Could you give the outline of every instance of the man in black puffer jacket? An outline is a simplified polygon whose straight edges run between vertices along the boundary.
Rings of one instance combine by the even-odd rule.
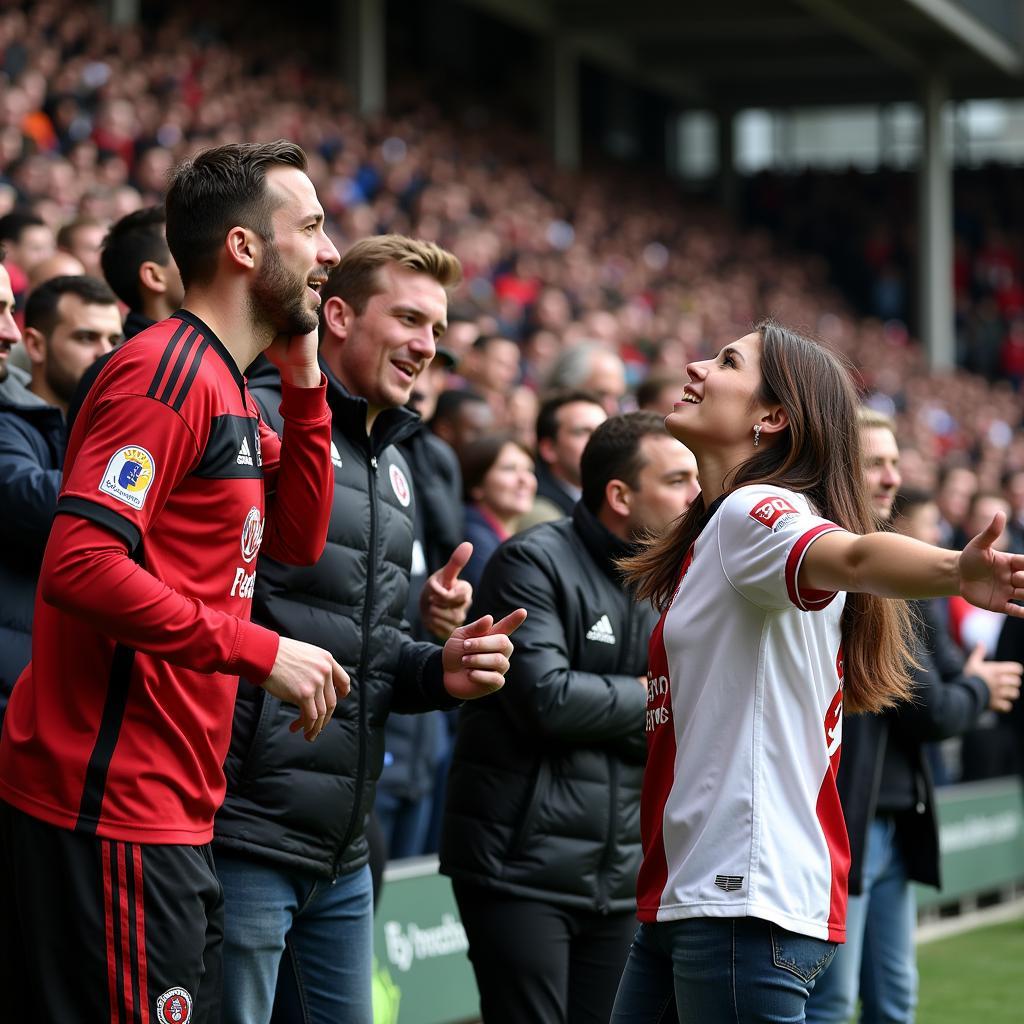
[[[501,686],[512,647],[507,635],[525,616],[522,612],[492,626],[490,618],[462,627],[470,596],[468,584],[455,578],[469,547],[427,581],[422,612],[435,633],[453,633],[445,647],[412,641],[404,621],[413,539],[413,497],[408,466],[395,445],[416,427],[417,418],[403,407],[417,377],[432,358],[446,321],[447,289],[459,281],[459,261],[435,245],[393,235],[357,242],[332,272],[322,294],[321,366],[328,382],[335,489],[326,549],[316,566],[300,570],[261,558],[255,584],[253,618],[288,636],[325,646],[349,672],[352,690],[312,748],[288,728],[292,713],[259,689],[240,684],[226,772],[228,793],[215,822],[215,864],[225,892],[224,1022],[269,1023],[281,970],[278,1010],[288,1018],[371,1023],[372,900],[365,829],[383,759],[385,721],[391,712],[409,713],[453,706]],[[259,367],[250,380],[250,389],[272,426],[279,426],[277,374]],[[311,1016],[306,1019],[281,1002],[291,999]]]
[[[571,517],[537,526],[506,541],[492,557],[484,572],[476,603],[496,610],[526,607],[530,616],[519,636],[508,688],[497,698],[462,708],[449,784],[441,852],[441,870],[452,877],[480,993],[482,1018],[489,1024],[607,1020],[635,928],[635,886],[641,858],[639,817],[642,774],[646,756],[647,646],[657,613],[633,600],[614,565],[645,531],[660,532],[686,508],[697,492],[692,453],[666,433],[659,415],[642,411],[605,420],[592,434],[581,459],[583,494]]]

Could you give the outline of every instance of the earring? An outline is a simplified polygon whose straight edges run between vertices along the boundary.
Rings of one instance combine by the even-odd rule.
[[[753,428],[754,438],[753,445],[756,449],[759,445],[760,441],[760,436],[762,429],[762,424],[756,424]]]

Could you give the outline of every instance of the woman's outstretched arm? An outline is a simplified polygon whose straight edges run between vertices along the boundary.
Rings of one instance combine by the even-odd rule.
[[[837,530],[824,534],[808,548],[800,569],[799,580],[801,588],[871,593],[879,596],[912,599],[959,595],[977,606],[1024,618],[1024,607],[1011,603],[1024,599],[1024,555],[998,551],[992,548],[1005,528],[1005,513],[996,514],[989,526],[972,540],[961,552],[935,547],[898,534],[878,533],[859,535]]]

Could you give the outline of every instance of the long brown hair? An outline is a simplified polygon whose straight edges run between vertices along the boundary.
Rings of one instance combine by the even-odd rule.
[[[726,494],[744,485],[772,483],[805,495],[815,512],[851,532],[864,534],[876,528],[863,483],[857,400],[848,369],[833,352],[767,318],[755,326],[762,342],[760,402],[781,405],[788,415],[788,426],[772,444],[751,448],[751,455],[726,479]],[[849,711],[877,711],[911,697],[908,668],[915,664],[912,653],[912,619],[906,602],[850,592],[841,620],[844,657],[844,708]],[[701,495],[667,532],[647,543],[642,550],[619,563],[640,599],[648,599],[662,612],[672,600],[684,556],[705,525],[706,511]]]

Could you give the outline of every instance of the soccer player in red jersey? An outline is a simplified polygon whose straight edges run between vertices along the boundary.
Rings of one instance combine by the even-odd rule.
[[[167,198],[167,239],[186,288],[184,308],[141,334],[109,361],[89,393],[69,441],[63,482],[38,587],[32,661],[14,687],[0,739],[0,985],[11,1019],[89,1022],[216,1021],[219,1013],[223,903],[209,848],[214,812],[224,797],[223,761],[227,750],[238,676],[260,681],[270,693],[300,708],[294,728],[315,740],[348,688],[348,676],[328,653],[249,622],[256,558],[261,549],[288,563],[312,564],[323,550],[331,504],[330,418],[315,344],[320,286],[340,257],[323,230],[323,215],[300,147],[281,141],[214,148],[177,168]],[[242,372],[263,351],[280,367],[284,440],[262,423]]]

